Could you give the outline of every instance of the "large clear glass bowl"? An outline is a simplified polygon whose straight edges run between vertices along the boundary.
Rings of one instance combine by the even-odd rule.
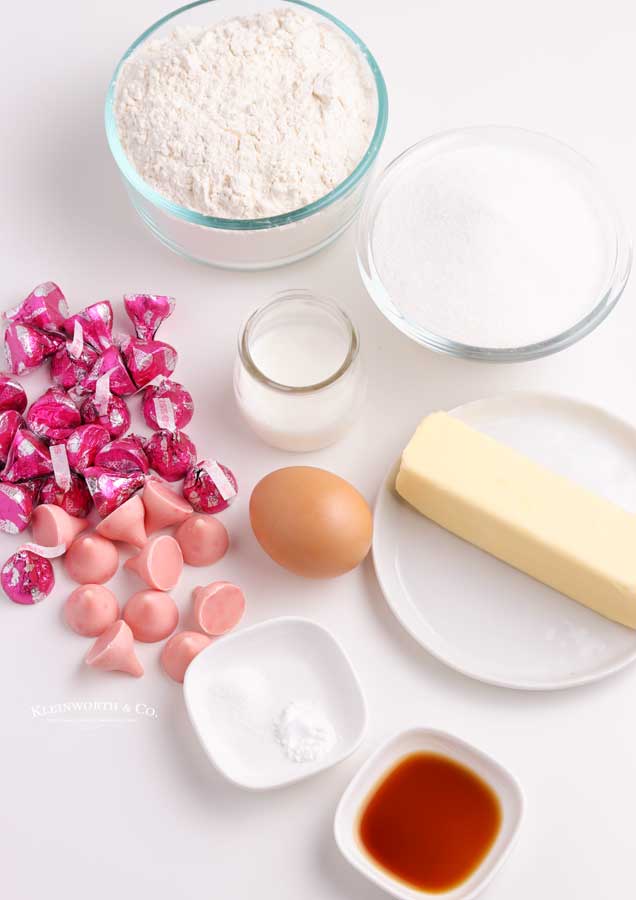
[[[388,105],[386,86],[378,64],[362,40],[343,23],[329,13],[301,0],[198,0],[169,13],[152,25],[132,43],[118,64],[108,90],[105,109],[105,126],[110,149],[121,174],[130,199],[142,220],[159,240],[174,251],[188,258],[220,267],[245,270],[270,268],[299,260],[324,248],[341,234],[353,220],[361,205],[387,127]],[[120,143],[113,107],[117,79],[124,61],[149,39],[168,34],[177,26],[208,25],[230,17],[248,15],[261,10],[290,5],[300,6],[325,19],[343,32],[357,46],[369,65],[377,90],[377,122],[368,149],[350,176],[319,200],[286,214],[252,220],[219,218],[205,215],[173,203],[144,182],[127,157]]]
[[[603,178],[593,165],[566,144],[545,135],[508,126],[475,126],[437,134],[412,146],[391,162],[374,182],[366,197],[358,222],[357,250],[359,269],[368,293],[384,316],[396,327],[415,341],[437,352],[489,362],[512,362],[536,359],[565,349],[595,329],[606,317],[620,298],[630,273],[632,258],[631,244]],[[386,199],[394,189],[413,198],[421,181],[431,175],[428,167],[458,151],[469,152],[492,148],[519,153],[519,182],[524,181],[523,154],[538,157],[569,181],[589,206],[591,220],[596,222],[599,237],[596,247],[603,260],[598,283],[590,286],[584,312],[555,333],[550,333],[550,324],[535,319],[536,329],[543,333],[541,339],[511,346],[482,346],[460,341],[440,332],[434,323],[435,311],[422,295],[415,316],[413,305],[406,302],[404,293],[394,285],[388,286],[380,271],[382,267],[374,240],[375,230]],[[440,263],[420,249],[414,264],[434,271],[436,264],[449,266],[447,259]],[[516,287],[513,279],[509,286],[510,305],[501,315],[514,315]],[[547,221],[552,213],[548,202],[543,213]],[[479,312],[480,296],[475,292],[475,311]],[[541,304],[536,304],[536,316],[540,316]],[[470,245],[471,239],[468,235],[465,242]]]

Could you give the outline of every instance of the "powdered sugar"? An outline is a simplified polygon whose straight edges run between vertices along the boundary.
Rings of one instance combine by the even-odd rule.
[[[171,201],[209,215],[230,218],[258,218],[292,211],[324,196],[352,172],[368,148],[376,121],[377,99],[372,74],[361,52],[346,36],[320,16],[291,7],[233,19],[206,27],[177,28],[170,36],[146,42],[123,66],[116,85],[115,112],[122,147],[143,179]]]

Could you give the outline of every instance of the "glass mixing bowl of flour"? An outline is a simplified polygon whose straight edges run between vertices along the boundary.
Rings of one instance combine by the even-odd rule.
[[[115,70],[106,98],[105,121],[108,142],[133,206],[152,233],[173,251],[195,260],[230,269],[262,269],[290,263],[321,250],[342,233],[359,211],[387,127],[388,103],[384,79],[373,56],[353,31],[328,13],[301,0],[201,0],[170,13],[148,28],[127,50]],[[187,39],[215,26],[238,17],[273,16],[276,9],[281,22],[293,19],[293,54],[300,58],[300,70],[314,66],[311,85],[300,84],[313,109],[317,97],[332,134],[321,151],[322,175],[314,174],[305,182],[306,171],[300,171],[298,182],[311,185],[313,191],[295,192],[276,182],[276,158],[271,163],[271,188],[263,204],[251,206],[253,156],[245,162],[244,145],[257,154],[278,145],[292,174],[295,161],[285,147],[291,147],[297,128],[286,134],[279,126],[284,116],[265,122],[272,109],[259,85],[269,83],[270,72],[245,69],[253,84],[247,88],[235,71],[225,99],[206,94],[216,104],[214,115],[197,132],[189,104],[190,97],[206,90],[208,74],[217,67],[216,45],[199,43],[193,53]],[[272,54],[262,52],[270,30],[265,19],[262,27],[241,32],[239,49],[246,66],[267,66]],[[180,41],[173,58],[149,72],[141,68],[160,40]],[[231,195],[229,209],[238,195],[244,207],[233,217],[222,207],[220,215],[210,203],[210,196]],[[354,134],[360,153],[353,154],[354,140],[338,157],[340,136],[352,120],[361,123],[359,133]],[[197,166],[202,155],[209,163],[212,179],[224,181],[218,191],[199,181]],[[254,130],[245,115],[236,129],[231,123],[249,102],[251,90],[254,95]],[[223,160],[227,148],[237,156],[235,171],[224,175]],[[352,70],[364,81],[364,109],[359,105]],[[280,211],[281,204],[306,195],[312,201]],[[325,51],[336,53],[330,71],[320,71]],[[349,96],[360,117],[343,114],[338,104],[346,108]],[[286,71],[279,76],[288,79],[290,92],[297,90],[294,75]],[[257,129],[266,142],[250,145]],[[177,98],[170,110],[162,106],[168,96]],[[295,24],[298,16],[308,17],[306,26]],[[338,114],[345,129],[332,127]],[[302,133],[304,119],[299,112],[296,120]],[[197,108],[206,117],[207,100]],[[143,107],[153,95],[154,109]],[[127,90],[125,107],[121,102],[124,85]],[[192,195],[192,203],[174,200]],[[130,133],[134,131],[134,140],[125,145]],[[347,174],[335,183],[334,174]],[[320,128],[320,118],[310,126]],[[187,92],[179,83],[188,82]],[[136,66],[134,78],[128,74]]]
[[[455,356],[495,362],[512,362],[538,358],[564,349],[590,332],[606,317],[621,296],[631,269],[632,247],[604,183],[594,166],[568,146],[547,136],[511,127],[485,126],[445,132],[418,143],[396,158],[374,183],[365,200],[358,224],[358,263],[365,286],[381,312],[401,331],[428,348]]]

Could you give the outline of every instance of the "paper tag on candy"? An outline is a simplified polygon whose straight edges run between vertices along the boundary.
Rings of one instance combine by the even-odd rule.
[[[67,548],[66,542],[53,546],[46,546],[28,542],[21,545],[16,552],[19,553],[25,551],[27,551],[44,558],[49,559],[60,557],[66,552]]]
[[[237,492],[217,462],[208,460],[203,466],[210,476],[223,500],[227,501],[236,496]]]
[[[82,355],[84,340],[83,329],[81,323],[76,319],[74,323],[74,332],[72,341],[68,347],[68,352],[72,358],[77,359]]]
[[[56,483],[62,491],[67,492],[71,486],[71,474],[67,455],[65,445],[62,444],[50,445],[49,450],[53,467],[53,471]]]
[[[174,432],[176,428],[174,408],[172,403],[169,398],[154,398],[154,406],[156,418],[159,429]]]
[[[100,416],[108,415],[108,408],[111,395],[110,388],[110,371],[105,373],[97,380],[95,388],[95,406]]]

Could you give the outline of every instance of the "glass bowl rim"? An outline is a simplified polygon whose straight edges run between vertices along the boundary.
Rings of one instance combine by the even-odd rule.
[[[241,327],[238,338],[238,351],[240,362],[251,377],[265,386],[277,392],[294,395],[313,394],[330,387],[347,374],[357,359],[360,347],[359,332],[348,314],[333,299],[306,289],[292,289],[276,292],[264,303],[252,311]],[[338,368],[323,380],[313,384],[298,386],[284,384],[270,378],[258,367],[253,358],[249,344],[252,329],[265,314],[273,308],[290,300],[299,300],[316,306],[338,318],[346,330],[349,337],[349,346],[344,359]]]
[[[136,49],[164,25],[187,11],[217,0],[195,0],[168,13],[149,26],[127,49],[117,64],[109,85],[106,97],[104,115],[106,134],[109,148],[120,172],[130,186],[149,202],[171,215],[197,225],[231,231],[263,230],[294,223],[306,218],[329,206],[352,190],[374,163],[384,139],[388,120],[388,96],[385,81],[377,61],[361,38],[345,24],[330,13],[304,0],[278,0],[282,3],[301,6],[326,19],[346,35],[364,56],[373,76],[377,97],[377,116],[375,128],[367,150],[351,174],[334,188],[318,200],[292,211],[274,216],[251,219],[236,219],[208,216],[170,201],[143,180],[127,157],[120,142],[113,109],[116,84],[123,65]]]
[[[516,126],[488,124],[463,127],[438,132],[411,145],[392,160],[374,181],[365,198],[357,224],[356,249],[358,267],[367,292],[381,313],[399,330],[413,340],[434,351],[460,358],[491,362],[516,362],[533,360],[558,352],[577,342],[595,329],[609,314],[620,298],[630,275],[633,255],[631,240],[613,198],[597,166],[568,144],[547,134]],[[411,322],[394,312],[390,295],[372,274],[369,264],[371,239],[375,217],[374,201],[389,176],[408,158],[425,148],[450,140],[492,135],[514,135],[520,139],[539,141],[552,148],[553,152],[565,156],[576,170],[588,175],[605,203],[613,226],[614,248],[613,267],[609,273],[596,304],[585,316],[563,331],[537,342],[515,347],[495,347],[472,345],[451,339]],[[382,291],[390,302],[379,298]]]

